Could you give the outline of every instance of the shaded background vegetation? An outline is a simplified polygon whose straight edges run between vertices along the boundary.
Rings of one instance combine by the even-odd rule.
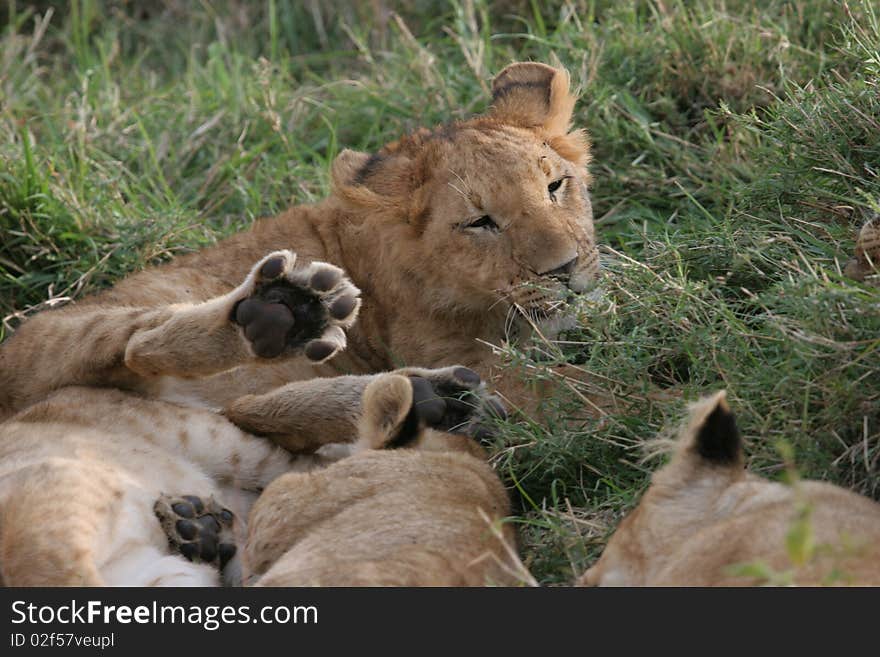
[[[515,491],[525,560],[541,582],[568,582],[595,556],[618,518],[635,502],[655,464],[640,462],[643,442],[680,419],[686,401],[726,386],[748,442],[751,467],[771,477],[780,470],[779,441],[792,445],[801,471],[880,498],[880,301],[877,290],[840,275],[859,225],[878,208],[880,185],[880,28],[872,2],[824,0],[724,0],[620,2],[598,0],[405,2],[80,1],[71,2],[8,2],[0,11],[0,335],[8,335],[27,314],[83,295],[141,267],[208,244],[294,203],[315,201],[328,193],[328,163],[342,147],[370,150],[417,126],[466,117],[487,107],[491,75],[512,60],[530,59],[566,65],[582,89],[576,122],[587,127],[595,141],[594,205],[608,273],[604,299],[582,302],[583,327],[558,344],[510,351],[511,365],[535,377],[558,378],[554,364],[569,362],[589,373],[588,383],[562,382],[541,423],[524,420],[506,426],[494,452],[499,471]],[[614,398],[612,409],[574,429],[566,419],[594,395]]]

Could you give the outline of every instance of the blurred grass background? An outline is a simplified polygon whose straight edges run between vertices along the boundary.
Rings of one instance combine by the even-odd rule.
[[[608,273],[605,299],[584,303],[583,326],[557,346],[510,349],[511,367],[552,378],[556,362],[574,363],[590,375],[588,384],[568,383],[547,403],[547,422],[521,421],[507,425],[494,451],[499,471],[514,490],[525,561],[542,583],[567,583],[595,557],[616,521],[635,502],[655,464],[640,461],[643,442],[681,419],[684,403],[725,386],[749,444],[750,467],[772,478],[782,469],[779,442],[791,445],[804,476],[826,479],[880,498],[880,297],[877,290],[841,276],[859,225],[880,208],[880,27],[875,3],[858,0],[720,0],[617,2],[601,0],[309,1],[178,0],[38,2],[18,0],[0,8],[0,340],[30,313],[76,298],[145,266],[203,246],[295,203],[315,201],[328,194],[328,165],[343,146],[371,151],[408,130],[464,117],[486,109],[491,76],[512,60],[532,59],[567,66],[583,92],[575,120],[594,137],[594,208]],[[592,393],[612,394],[620,405],[576,430],[565,419]]]

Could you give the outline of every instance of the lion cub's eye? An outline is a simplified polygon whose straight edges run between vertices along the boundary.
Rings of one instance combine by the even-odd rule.
[[[477,228],[486,229],[490,230],[497,231],[499,227],[492,219],[489,215],[484,215],[466,226],[468,228]]]
[[[550,183],[547,187],[551,201],[556,202],[556,197],[555,193],[560,189],[565,181],[572,177],[569,175],[565,175],[559,179]]]

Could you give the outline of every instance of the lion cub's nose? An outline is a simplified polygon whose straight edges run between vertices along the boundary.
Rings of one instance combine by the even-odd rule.
[[[564,281],[568,280],[573,272],[578,260],[578,256],[576,256],[557,268],[544,272],[539,275],[552,277]]]

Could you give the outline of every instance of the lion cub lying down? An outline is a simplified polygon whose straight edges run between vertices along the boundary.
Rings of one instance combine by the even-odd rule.
[[[880,585],[880,504],[841,488],[821,482],[807,481],[788,486],[763,479],[744,470],[740,438],[724,392],[720,392],[696,405],[680,437],[670,463],[654,474],[651,484],[637,508],[622,521],[598,562],[583,575],[579,584],[589,586],[723,586],[764,584],[768,578],[743,574],[743,565],[761,565],[770,573],[783,574],[785,581],[806,586],[828,583]],[[787,543],[805,523],[812,533],[813,549],[803,549],[810,541],[796,540],[797,546],[786,548]],[[801,563],[792,564],[792,556],[797,556]]]
[[[844,273],[853,279],[875,285],[880,285],[880,215],[876,215],[863,225],[856,240],[856,246],[854,255],[845,266]]]
[[[281,474],[323,467],[343,454],[291,453],[270,441],[245,432],[218,413],[138,397],[121,391],[70,387],[0,424],[0,586],[157,586],[212,585],[240,583],[241,546],[249,535],[255,546],[276,545],[279,527],[248,528],[247,517],[261,490]],[[429,370],[411,368],[392,373],[318,380],[312,392],[302,387],[289,389],[294,398],[304,396],[330,418],[352,412],[361,420],[358,434],[337,433],[335,423],[325,423],[325,441],[339,452],[375,445],[421,443],[431,436],[448,441],[449,451],[480,452],[468,437],[445,434],[446,429],[479,435],[487,412],[495,408],[478,375],[465,367]],[[449,535],[478,542],[477,532],[467,515],[480,506],[493,518],[507,513],[505,492],[487,464],[463,453],[425,458],[425,469],[444,479],[420,483],[430,489],[451,488],[445,500],[463,516],[448,523]],[[357,482],[344,480],[283,512],[297,523],[309,514],[340,513],[340,507],[350,501]],[[407,492],[413,470],[400,466],[393,473],[401,478],[400,490]],[[289,408],[293,398],[280,393],[270,398],[281,408]],[[280,432],[288,424],[283,414],[274,418]],[[414,523],[412,528],[424,536],[424,528]],[[321,497],[334,497],[333,508]],[[328,545],[342,545],[337,536]],[[436,508],[438,519],[447,511]],[[369,457],[355,463],[370,464]]]
[[[516,584],[513,530],[499,521],[510,512],[507,494],[480,446],[469,436],[446,432],[459,423],[458,414],[470,415],[465,402],[439,396],[418,377],[388,375],[375,379],[365,390],[357,453],[320,471],[287,474],[276,479],[259,498],[249,518],[249,535],[243,558],[244,580],[259,586],[479,586],[489,584]],[[501,408],[489,397],[483,401]],[[477,379],[476,373],[458,368]]]

